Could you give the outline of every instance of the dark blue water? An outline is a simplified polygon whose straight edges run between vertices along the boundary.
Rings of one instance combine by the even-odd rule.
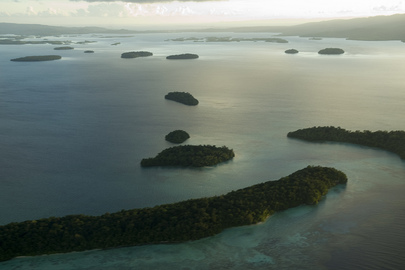
[[[305,127],[331,125],[353,130],[404,130],[405,105],[405,45],[399,42],[368,42],[327,39],[316,41],[288,36],[289,44],[256,42],[222,43],[201,43],[164,41],[170,38],[196,36],[214,36],[268,37],[268,34],[198,33],[176,34],[144,34],[131,37],[71,36],[58,39],[75,41],[94,40],[98,43],[76,45],[73,51],[57,51],[64,59],[57,61],[33,63],[9,62],[11,58],[29,55],[56,54],[51,45],[1,46],[0,62],[0,223],[80,213],[93,215],[221,194],[268,180],[276,180],[308,165],[332,166],[345,172],[349,178],[348,186],[333,189],[319,205],[298,207],[275,215],[263,224],[231,229],[214,237],[177,245],[157,245],[17,259],[0,263],[0,269],[363,269],[400,269],[404,264],[405,230],[405,171],[404,162],[395,155],[381,150],[343,144],[312,144],[286,138],[287,132]],[[139,168],[141,158],[153,156],[171,145],[163,139],[165,135],[174,129],[184,129],[192,136],[186,143],[224,145],[234,149],[236,156],[233,161],[211,168],[193,169]],[[188,91],[201,102],[197,107],[191,107],[165,100],[164,95],[171,91]],[[187,52],[200,54],[200,59],[189,61],[171,61],[164,59],[167,55]],[[155,53],[153,57],[133,59],[120,59],[121,52],[145,50]],[[341,47],[347,52],[341,56],[319,56],[316,51],[326,47]],[[299,55],[286,55],[283,51],[289,48],[300,49]],[[88,49],[94,50],[95,54],[83,54]]]

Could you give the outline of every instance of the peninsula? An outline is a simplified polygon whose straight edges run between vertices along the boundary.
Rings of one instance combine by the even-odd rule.
[[[166,99],[178,102],[186,105],[193,106],[198,105],[199,101],[193,97],[190,93],[186,92],[169,92],[169,93],[165,95],[165,99]]]
[[[61,56],[57,55],[44,55],[42,56],[29,56],[18,58],[12,59],[9,61],[22,62],[32,62],[43,61],[47,61],[58,60],[62,58]]]
[[[187,140],[190,136],[186,131],[182,130],[174,130],[165,136],[165,140],[170,142],[173,143],[178,143],[176,144],[182,143]]]
[[[324,127],[316,127],[301,129],[288,133],[286,137],[301,139],[301,140],[322,142],[323,141],[332,141],[337,142],[350,143],[383,149],[394,153],[398,155],[403,159],[405,159],[405,131],[378,131],[372,132],[367,130],[363,131],[349,131],[339,127],[328,126]]]
[[[141,164],[142,167],[160,166],[171,166],[192,167],[196,167],[213,166],[231,159],[235,156],[234,151],[224,146],[218,147],[211,145],[185,145],[183,146],[177,146],[168,148],[159,153],[158,155],[153,158],[148,158],[142,159]]]
[[[153,54],[153,53],[145,51],[135,51],[131,52],[126,52],[121,54],[121,58],[132,58],[145,57],[152,56]]]
[[[195,240],[215,235],[228,228],[247,225],[256,224],[265,220],[275,212],[305,204],[315,205],[320,201],[330,188],[347,182],[347,177],[344,173],[333,168],[310,166],[275,181],[269,181],[234,191],[224,195],[190,200],[148,208],[127,210],[99,216],[73,215],[62,217],[55,217],[12,223],[0,227],[0,261],[8,260],[18,256],[30,256],[96,249],[100,249],[149,244],[181,242]]]
[[[166,57],[166,59],[172,60],[176,60],[191,59],[196,59],[200,57],[196,54],[186,53],[187,54],[171,55]]]

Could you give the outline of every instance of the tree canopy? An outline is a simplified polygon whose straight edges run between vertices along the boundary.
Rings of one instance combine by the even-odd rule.
[[[324,127],[316,127],[301,129],[288,133],[287,137],[300,139],[308,141],[330,141],[352,143],[371,147],[375,147],[390,151],[399,155],[403,159],[405,159],[405,131],[378,131],[372,132],[367,130],[363,131],[349,131],[339,127],[328,126]]]
[[[162,205],[151,208],[124,210],[112,214],[108,213],[100,216],[72,215],[11,223],[0,227],[0,262],[18,256],[29,256],[106,248],[158,243],[179,242],[199,239],[217,234],[227,228],[253,224],[263,221],[275,212],[305,204],[316,204],[334,186],[347,183],[347,178],[344,173],[333,168],[309,166],[290,175],[275,181],[270,181],[233,191],[225,195],[184,201],[176,203]]]
[[[169,92],[169,93],[165,95],[165,99],[166,99],[178,102],[186,105],[193,106],[198,105],[199,101],[190,94],[191,93],[185,92]]]
[[[232,149],[227,148],[226,146],[218,147],[211,145],[183,145],[168,148],[159,153],[158,155],[153,158],[146,158],[141,160],[141,166],[145,167],[156,166],[170,166],[193,167],[197,167],[212,166],[228,160],[232,159],[235,155]]]
[[[187,140],[190,136],[186,131],[182,130],[174,130],[165,136],[165,139],[170,142],[175,143],[182,143]]]

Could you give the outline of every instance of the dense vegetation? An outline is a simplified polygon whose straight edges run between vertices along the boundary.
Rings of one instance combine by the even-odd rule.
[[[198,199],[193,199],[177,203],[162,205],[150,208],[128,210],[100,216],[71,215],[63,217],[55,217],[9,224],[0,227],[0,262],[18,256],[27,256],[104,248],[156,243],[176,242],[194,240],[214,235],[230,227],[254,224],[263,221],[274,212],[283,210],[303,204],[317,204],[332,186],[347,183],[347,178],[345,174],[333,168],[321,167],[307,167],[279,180],[266,182],[232,192],[225,195]]]
[[[69,46],[65,46],[63,47],[57,47],[53,49],[55,50],[73,50],[74,48]]]
[[[165,99],[171,100],[174,101],[187,105],[193,106],[198,105],[199,101],[193,97],[190,93],[186,92],[169,92],[169,93],[165,95]]]
[[[375,147],[390,151],[399,155],[403,159],[405,159],[405,131],[380,131],[372,132],[367,130],[363,131],[349,131],[338,127],[328,126],[326,127],[315,127],[303,129],[288,133],[287,136],[292,138],[296,138],[309,141],[330,141],[352,143],[371,147]]]
[[[173,143],[182,143],[187,140],[190,136],[186,131],[182,130],[176,130],[171,132],[165,136],[165,140],[166,140]]]
[[[172,166],[193,167],[197,167],[212,166],[225,161],[232,159],[235,155],[232,149],[228,149],[228,148],[224,146],[220,147],[209,145],[184,145],[182,146],[177,146],[168,148],[159,153],[156,157],[150,158],[142,159],[141,166],[145,167],[154,166]]]
[[[45,55],[43,56],[29,56],[18,58],[12,59],[9,61],[24,62],[28,62],[43,61],[47,61],[58,60],[62,58],[61,56],[57,55]]]
[[[185,53],[187,54],[171,55],[166,57],[166,59],[172,60],[177,59],[196,59],[200,57],[196,54]]]
[[[317,53],[319,54],[336,55],[343,54],[344,52],[344,50],[339,48],[326,48],[321,50]]]
[[[153,53],[145,51],[136,51],[131,52],[126,52],[121,54],[121,58],[134,58],[143,57],[152,56],[153,54]]]
[[[285,51],[285,53],[290,54],[297,54],[299,51],[295,49],[289,49]]]

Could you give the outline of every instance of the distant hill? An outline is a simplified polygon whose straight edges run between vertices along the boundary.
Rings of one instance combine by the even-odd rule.
[[[396,14],[388,16],[379,16],[350,19],[341,19],[318,22],[307,23],[293,26],[266,26],[227,28],[198,29],[186,30],[178,30],[177,32],[191,32],[197,31],[206,32],[223,32],[227,31],[238,32],[266,32],[279,33],[285,36],[289,35],[307,37],[328,37],[345,38],[355,40],[367,40],[371,41],[388,40],[400,40],[405,42],[405,14]],[[147,31],[138,31],[121,29],[116,30],[98,27],[71,27],[51,26],[35,24],[24,24],[0,23],[0,34],[33,35],[49,35],[72,34],[106,33],[123,34],[127,34],[156,32],[176,32],[175,30]]]
[[[363,18],[334,20],[319,22],[302,24],[281,29],[282,35],[297,35],[307,37],[328,37],[345,38],[353,40],[366,40],[370,41],[387,40],[400,40],[405,42],[405,14],[395,14],[397,15],[385,16],[379,16]]]
[[[284,36],[320,37],[326,37],[345,38],[353,40],[366,40],[370,41],[389,40],[400,40],[405,42],[405,14],[394,14],[396,15],[384,16],[379,16],[350,19],[340,19],[325,21],[308,23],[291,26],[259,26],[243,27],[220,29],[205,29],[206,31],[221,32],[219,31],[246,32],[268,32],[279,33]]]
[[[32,35],[42,35],[51,36],[65,34],[79,34],[102,33],[127,34],[135,33],[135,31],[125,30],[123,29],[119,30],[115,30],[99,27],[72,27],[52,26],[37,24],[26,24],[4,23],[0,23],[0,34]]]

